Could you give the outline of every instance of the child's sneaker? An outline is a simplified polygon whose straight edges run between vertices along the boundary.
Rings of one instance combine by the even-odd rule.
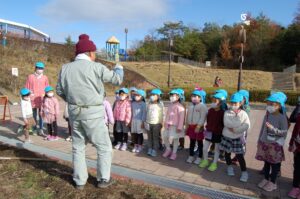
[[[126,151],[127,149],[127,143],[123,143],[120,149],[122,151]]]
[[[152,152],[152,150],[153,149],[149,148],[147,154],[147,155],[151,156]]]
[[[24,131],[24,126],[20,126],[17,131],[17,135],[22,135]]]
[[[209,165],[209,161],[206,159],[205,161],[205,159],[201,161],[199,165],[200,168],[204,168],[208,166]]]
[[[151,153],[151,155],[152,157],[156,157],[157,155],[156,150],[153,149]]]
[[[176,160],[177,155],[175,154],[177,153],[172,153],[169,159],[174,160]]]
[[[140,144],[138,147],[137,145],[136,153],[140,153],[142,150],[142,146]]]
[[[266,191],[269,192],[273,191],[277,189],[277,185],[273,183],[270,181],[262,188]]]
[[[51,135],[48,135],[42,139],[46,140],[49,140],[52,136]]]
[[[288,194],[289,197],[296,199],[298,195],[300,196],[299,193],[300,195],[300,189],[297,187],[293,187],[289,193]]]
[[[240,181],[243,182],[247,182],[249,177],[249,176],[247,171],[243,171],[241,174]]]
[[[193,163],[197,165],[199,165],[201,161],[201,158],[197,157],[194,161]]]
[[[114,148],[119,150],[121,146],[121,142],[118,142],[115,146]]]
[[[186,162],[191,164],[193,162],[194,158],[193,156],[189,156],[187,160],[186,161]]]
[[[72,138],[73,137],[69,136],[64,140],[71,142],[72,142]]]
[[[30,144],[34,142],[30,139],[25,139],[24,144]]]
[[[209,171],[213,172],[217,170],[217,163],[211,163],[209,167],[208,168]]]
[[[269,181],[265,179],[263,179],[258,185],[259,188],[263,188]]]
[[[52,136],[52,141],[56,141],[59,140],[58,136]]]
[[[228,166],[227,169],[227,175],[230,176],[234,176],[235,175],[234,170],[232,166]]]
[[[170,149],[166,149],[162,156],[165,158],[167,158],[170,154],[171,156],[172,151]]]
[[[134,146],[132,150],[132,153],[136,153],[137,151],[137,146]]]
[[[40,129],[38,133],[39,136],[46,137],[46,135],[43,130],[44,129]]]

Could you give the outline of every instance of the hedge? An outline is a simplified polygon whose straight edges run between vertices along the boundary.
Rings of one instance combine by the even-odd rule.
[[[266,98],[270,95],[270,90],[249,90],[250,94],[250,101],[253,102],[260,102],[264,103]],[[206,98],[206,102],[210,103],[211,101],[211,97],[210,97],[214,92],[215,90],[220,89],[225,89],[228,93],[229,96],[236,92],[236,89],[232,88],[218,88],[211,87],[207,88],[202,88],[206,91],[207,95]],[[295,91],[284,91],[288,98],[287,103],[289,105],[294,106],[297,104],[298,100],[298,96],[300,96],[300,94]],[[193,90],[193,88],[182,88],[185,92],[186,101],[190,101],[190,97]],[[163,88],[162,89],[163,93],[164,93],[162,97],[163,99],[167,99],[169,98],[168,93],[173,89]],[[147,93],[150,93],[151,90],[147,90]]]

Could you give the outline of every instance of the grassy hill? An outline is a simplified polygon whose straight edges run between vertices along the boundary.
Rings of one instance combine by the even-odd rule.
[[[74,47],[70,46],[27,40],[25,39],[9,38],[7,47],[0,46],[0,93],[8,95],[12,97],[18,95],[18,90],[24,86],[27,76],[33,72],[35,62],[42,61],[46,64],[45,74],[47,75],[52,86],[56,86],[58,72],[63,64],[68,62],[74,58]],[[216,76],[222,77],[223,82],[223,87],[230,88],[236,88],[237,82],[238,70],[198,68],[175,63],[171,63],[171,87],[194,87],[198,85],[202,87],[212,87]],[[122,86],[135,86],[145,88],[150,88],[153,84],[145,83],[145,78],[159,87],[167,87],[168,63],[160,62],[126,62],[122,63],[125,67],[125,80]],[[244,70],[242,79],[243,83],[242,87],[249,89],[270,90],[272,86],[272,73],[270,72]],[[19,77],[15,80],[11,74],[11,67],[19,67]],[[116,88],[112,86],[106,86],[109,94]]]
[[[219,69],[201,68],[193,67],[175,63],[171,63],[171,87],[193,87],[196,85],[203,87],[212,87],[214,82],[215,77],[218,76],[223,80],[223,87],[230,88],[237,88],[238,70],[224,69]],[[168,71],[169,63],[157,62],[127,62],[123,64],[124,66],[143,75],[160,86],[165,88],[167,85]],[[242,87],[247,89],[270,90],[272,86],[272,73],[268,72],[252,70],[244,70],[242,74]]]

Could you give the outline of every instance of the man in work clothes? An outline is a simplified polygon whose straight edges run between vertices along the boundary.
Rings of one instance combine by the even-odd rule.
[[[112,157],[112,147],[104,117],[105,113],[103,102],[105,92],[103,83],[109,82],[115,85],[119,85],[122,83],[124,74],[122,66],[118,65],[111,71],[102,64],[94,62],[96,54],[95,55],[96,48],[95,44],[90,40],[88,35],[84,34],[79,36],[79,40],[76,46],[76,57],[74,62],[63,65],[58,77],[57,90],[57,94],[63,98],[68,104],[69,117],[73,131],[72,130],[73,165],[74,169],[73,178],[77,189],[83,189],[87,181],[88,175],[85,157],[86,138],[93,143],[97,150],[97,179],[99,188],[105,188],[112,184],[112,181],[110,177]]]

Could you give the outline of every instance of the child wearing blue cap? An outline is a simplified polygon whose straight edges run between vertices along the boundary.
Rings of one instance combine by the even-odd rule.
[[[33,118],[33,113],[31,104],[30,99],[30,90],[26,88],[22,88],[20,91],[21,99],[21,106],[22,116],[25,124],[22,129],[18,130],[18,133],[22,131],[23,133],[24,131],[25,141],[23,142],[28,143],[32,143],[31,139],[29,137],[29,132],[32,131],[32,126],[36,125],[35,124],[35,122]]]
[[[164,106],[160,99],[162,94],[161,90],[156,88],[151,91],[150,96],[150,101],[148,105],[147,106],[145,128],[147,132],[148,136],[148,150],[147,154],[150,156],[155,157],[157,156],[157,151],[159,148],[161,133],[162,126],[163,122],[163,116]]]
[[[133,140],[134,147],[132,150],[133,153],[140,153],[142,150],[143,139],[144,127],[144,123],[146,120],[146,105],[145,101],[146,95],[145,91],[141,89],[137,89],[133,95],[134,100],[131,104],[132,110],[131,130],[131,134],[133,138],[132,140]]]
[[[257,160],[264,161],[264,179],[257,186],[269,192],[273,191],[277,189],[276,181],[278,173],[280,170],[281,162],[285,159],[284,154],[283,148],[287,134],[288,128],[288,120],[286,116],[285,109],[285,105],[286,97],[280,93],[273,93],[266,99],[267,103],[266,110],[267,110],[260,133],[257,146],[257,152],[255,157]]]
[[[179,139],[180,137],[184,137],[184,129],[185,109],[181,102],[183,102],[184,98],[182,90],[177,89],[173,89],[169,94],[170,94],[170,101],[171,103],[168,108],[165,119],[164,124],[164,134],[163,132],[164,141],[166,148],[165,153],[164,151],[163,157],[165,158],[169,157],[171,160],[175,160],[177,156],[177,151],[179,144]],[[171,148],[170,144],[173,140],[173,150],[171,150]],[[170,138],[172,141],[170,142]]]
[[[44,90],[45,91],[45,95],[42,102],[40,115],[41,114],[44,121],[47,125],[47,128],[48,134],[45,138],[45,140],[52,141],[58,140],[57,127],[57,120],[59,113],[59,104],[58,100],[54,95],[54,90],[51,86],[47,86]]]
[[[241,171],[241,175],[240,180],[242,182],[248,182],[248,174],[245,160],[244,156],[245,152],[245,142],[243,142],[244,133],[250,128],[250,121],[248,115],[245,111],[240,108],[243,97],[240,93],[236,93],[231,96],[230,101],[230,106],[229,110],[225,111],[224,116],[224,127],[222,133],[223,136],[220,145],[220,149],[225,151],[225,158],[227,166],[227,175],[231,176],[235,175],[232,165],[231,153],[235,153],[239,163]]]
[[[41,115],[39,114],[41,109],[42,101],[44,94],[44,88],[49,85],[48,77],[47,76],[43,74],[45,68],[45,64],[42,62],[36,62],[35,66],[35,70],[34,73],[28,76],[25,84],[25,88],[29,89],[31,94],[30,97],[31,103],[33,110],[33,117],[35,121],[36,125],[37,123],[37,116],[39,119],[39,135],[44,136],[45,136],[44,132],[43,131],[43,120]]]
[[[119,99],[116,103],[113,112],[115,120],[116,125],[117,139],[117,144],[115,145],[115,149],[118,149],[122,151],[127,151],[128,133],[130,130],[130,126],[132,115],[131,104],[128,98],[129,92],[130,91],[126,88],[122,88],[120,89],[119,90]]]
[[[220,153],[219,148],[219,143],[221,142],[222,136],[222,132],[224,125],[223,119],[224,117],[224,113],[226,109],[226,98],[224,94],[225,93],[215,93],[212,97],[212,103],[207,115],[207,122],[205,132],[205,137],[203,151],[203,159],[199,165],[200,168],[204,168],[208,166],[209,165],[208,156],[208,151],[209,147],[211,144],[215,144],[214,149],[214,156],[213,161],[208,168],[208,170],[213,172],[213,171],[217,170],[217,162],[219,158]]]
[[[203,148],[203,144],[204,134],[203,135],[204,126],[206,119],[207,112],[207,108],[205,104],[205,100],[206,94],[203,90],[195,89],[192,93],[191,98],[191,102],[187,109],[186,128],[186,135],[188,135],[190,139],[189,156],[187,160],[185,161],[188,163],[193,163],[199,165],[200,162],[203,155],[202,148]],[[198,157],[194,157],[195,153],[194,149],[196,144],[196,141],[198,145],[199,153]]]

